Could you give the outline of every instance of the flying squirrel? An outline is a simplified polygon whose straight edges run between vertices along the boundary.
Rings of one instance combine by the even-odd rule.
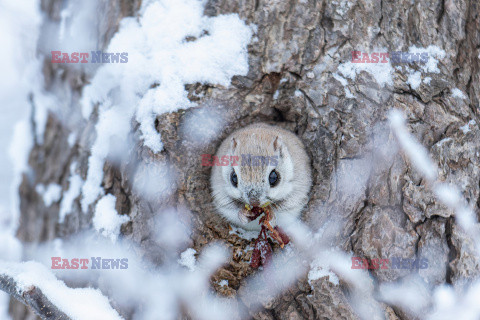
[[[259,217],[252,221],[248,217],[248,210],[255,207],[269,207],[273,213],[272,225],[299,217],[308,200],[308,196],[312,182],[312,178],[310,160],[301,141],[295,134],[282,128],[262,123],[257,123],[242,128],[234,132],[223,141],[217,151],[216,156],[220,158],[225,155],[242,160],[238,165],[218,166],[213,166],[210,178],[213,202],[219,214],[230,222],[247,230],[260,230]]]

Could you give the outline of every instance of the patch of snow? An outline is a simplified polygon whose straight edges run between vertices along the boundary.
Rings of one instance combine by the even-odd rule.
[[[64,193],[62,200],[60,204],[59,218],[59,222],[62,223],[67,215],[72,211],[72,207],[75,199],[80,195],[82,186],[84,182],[78,174],[72,174],[69,178],[69,187]]]
[[[60,102],[52,95],[48,93],[42,91],[36,90],[33,100],[33,103],[35,107],[33,116],[35,125],[35,131],[37,142],[42,145],[49,112],[59,109],[56,106],[60,105]]]
[[[193,248],[189,248],[182,252],[179,260],[178,261],[179,264],[188,268],[191,272],[195,271],[196,265],[196,260],[195,255],[197,252]]]
[[[22,254],[22,244],[12,233],[3,231],[0,233],[0,260],[11,261],[20,261]],[[0,220],[0,229],[4,230],[3,221]],[[0,207],[0,217],[5,214],[3,211],[4,209]],[[0,308],[1,310],[1,302],[0,304]],[[2,314],[0,310],[0,316]]]
[[[419,64],[420,68],[425,72],[435,73],[439,73],[440,71],[438,67],[438,59],[442,59],[446,57],[446,52],[435,45],[431,45],[426,48],[411,46],[409,49],[409,53],[428,53],[428,61],[424,64]]]
[[[20,289],[20,294],[27,290],[32,286],[39,288],[46,297],[57,307],[73,320],[94,319],[117,320],[122,319],[118,313],[110,305],[107,297],[102,294],[100,290],[89,288],[70,288],[66,286],[64,282],[59,280],[43,265],[37,262],[29,261],[30,262],[16,263],[0,262],[0,274],[5,274],[14,279]]]
[[[411,87],[412,89],[417,90],[420,85],[422,81],[421,76],[421,72],[417,71],[416,72],[410,73],[408,77],[407,82]]]
[[[75,143],[77,137],[75,133],[73,132],[69,134],[68,139],[69,140],[67,140],[70,147],[74,147],[73,146]]]
[[[227,282],[229,281],[224,279],[220,281],[219,280],[218,284],[223,287],[227,287],[229,282]]]
[[[276,90],[273,96],[273,99],[276,100],[278,99],[279,94],[279,90]]]
[[[238,236],[243,239],[250,240],[255,239],[258,237],[259,233],[258,231],[245,230],[241,228],[235,227],[237,226],[230,225],[231,227],[231,231],[230,229],[229,234],[234,234]]]
[[[72,6],[73,2],[70,2],[69,5],[60,12],[60,16],[61,20],[60,19],[59,34],[59,39],[60,41],[64,39],[66,26],[66,20],[72,17]]]
[[[32,137],[29,125],[29,111],[31,107],[28,96],[32,91],[33,84],[37,82],[38,61],[36,57],[39,29],[42,19],[39,1],[34,0],[16,1],[0,0],[0,37],[1,41],[0,60],[0,102],[2,113],[0,120],[0,168],[0,206],[10,209],[2,212],[8,215],[7,219],[17,220],[18,216],[18,191],[17,187],[21,180],[20,171],[26,161],[32,142]],[[12,159],[12,152],[20,159]]]
[[[418,64],[420,71],[416,71],[412,69],[407,65],[405,66],[407,73],[408,78],[407,82],[413,90],[418,89],[422,81],[421,73],[439,73],[438,62],[437,58],[442,60],[446,55],[445,51],[441,49],[436,46],[430,45],[428,48],[424,48],[413,46],[409,47],[409,53],[428,53],[428,59],[426,63],[422,64]],[[423,82],[428,85],[429,83],[430,85],[431,77],[424,77]]]
[[[31,128],[27,120],[23,120],[15,124],[13,131],[14,131],[13,138],[9,147],[8,152],[11,160],[14,165],[14,169],[15,173],[20,173],[25,172],[28,167],[28,156],[33,143],[31,135]]]
[[[323,259],[315,259],[310,265],[310,270],[308,274],[308,282],[311,286],[312,285],[312,281],[317,280],[323,277],[328,276],[331,283],[335,285],[339,285],[339,280],[338,276],[331,271],[324,265],[323,266],[322,261]]]
[[[61,197],[61,193],[62,189],[60,185],[51,183],[53,184],[50,184],[46,187],[42,184],[37,185],[35,189],[37,193],[43,197],[43,201],[46,207],[50,207],[53,203],[59,201]]]
[[[465,134],[471,131],[470,126],[470,125],[473,126],[476,124],[476,121],[472,119],[468,123],[458,129],[460,129]]]
[[[122,21],[120,29],[110,43],[109,52],[127,52],[129,60],[121,69],[114,65],[103,66],[92,81],[92,85],[87,87],[83,100],[84,117],[88,117],[95,102],[111,100],[111,90],[117,89],[133,91],[129,98],[135,98],[136,94],[141,95],[141,100],[132,99],[134,103],[131,108],[140,124],[145,144],[156,152],[161,151],[160,137],[153,127],[155,115],[190,107],[194,105],[187,98],[184,84],[199,82],[228,86],[233,75],[246,75],[248,68],[248,57],[246,49],[253,31],[234,14],[211,17],[203,16],[203,3],[199,1],[182,0],[180,1],[162,1],[151,3],[145,10],[139,21],[129,17]],[[195,41],[186,41],[186,37],[195,37]],[[151,87],[152,83],[159,86]]]
[[[97,138],[92,148],[91,156],[89,157],[87,178],[85,183],[82,188],[83,197],[81,203],[83,212],[87,212],[88,206],[96,200],[99,196],[105,194],[101,185],[103,177],[103,170],[104,162],[109,154],[111,144],[113,137],[114,137],[120,141],[126,142],[130,124],[130,119],[127,114],[119,112],[114,109],[109,109],[101,113],[96,128],[97,134]],[[127,146],[125,142],[125,148]]]
[[[339,73],[332,73],[333,77],[337,80],[344,86],[348,85],[348,81],[343,77],[339,75],[337,74]]]
[[[130,220],[127,215],[118,215],[115,207],[116,197],[110,194],[108,194],[101,198],[97,203],[94,216],[92,220],[94,228],[104,236],[110,238],[112,242],[116,242],[122,224]]]
[[[109,152],[109,143],[112,137],[116,137],[119,141],[125,141],[131,128],[130,124],[133,117],[140,125],[141,136],[145,145],[156,153],[164,149],[160,134],[154,126],[156,115],[188,108],[197,105],[189,100],[184,85],[191,83],[213,84],[228,86],[233,75],[246,75],[248,71],[248,56],[247,47],[252,35],[252,27],[248,27],[236,14],[221,15],[213,17],[203,16],[204,1],[186,0],[170,1],[164,0],[150,3],[143,7],[139,18],[128,17],[122,20],[119,30],[111,40],[107,52],[128,52],[128,62],[120,66],[116,64],[106,64],[101,66],[89,86],[84,88],[81,104],[84,117],[88,118],[95,104],[99,103],[99,122],[96,127],[97,135],[89,161],[89,169],[87,179],[83,189],[82,207],[84,211],[102,192],[100,186],[103,175],[103,163]],[[185,40],[192,37],[193,41]]]
[[[28,170],[28,158],[33,142],[31,131],[31,128],[27,120],[22,120],[15,124],[13,138],[9,147],[8,152],[13,168],[14,175],[13,176],[13,181],[11,185],[10,198],[11,203],[10,208],[10,214],[13,220],[11,222],[11,229],[12,235],[16,230],[18,225],[19,209],[20,201],[18,191],[18,189],[22,180],[22,173]]]
[[[467,97],[460,89],[456,88],[455,88],[451,90],[452,97],[456,98],[467,99]]]
[[[393,85],[393,78],[392,80],[393,69],[390,61],[386,63],[354,63],[349,61],[339,65],[338,70],[343,76],[343,77],[351,79],[355,81],[356,77],[360,72],[364,71],[372,75],[377,83],[384,88],[387,85]]]
[[[332,73],[333,77],[341,83],[344,87],[345,93],[347,98],[354,98],[353,94],[351,92],[346,86],[348,85],[348,81],[337,73]]]
[[[337,4],[339,4],[335,6],[335,12],[341,16],[343,17],[348,11],[350,8],[352,4],[348,1],[347,0],[344,0],[340,1],[333,1],[333,3]]]
[[[59,14],[60,21],[48,32],[49,36],[44,42],[39,44],[40,48],[44,51],[50,53],[51,50],[58,50],[64,52],[90,52],[98,48],[99,39],[98,38],[99,34],[98,30],[100,23],[98,17],[99,10],[103,9],[102,4],[97,1],[66,1],[62,3],[62,9]],[[98,68],[97,64],[90,63],[80,64],[72,64],[68,67],[76,69],[82,69],[88,74]]]

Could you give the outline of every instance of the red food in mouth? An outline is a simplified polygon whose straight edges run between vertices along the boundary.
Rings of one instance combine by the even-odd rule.
[[[264,207],[254,207],[246,212],[246,217],[251,221],[257,219],[260,215],[264,214],[264,216],[260,218],[259,223],[261,226],[261,230],[256,240],[252,254],[252,258],[250,264],[251,267],[255,269],[262,265],[266,265],[271,261],[272,255],[272,248],[267,239],[268,235],[270,235],[272,239],[279,243],[280,247],[283,248],[285,244],[289,243],[290,239],[281,228],[277,226],[273,227],[270,223],[273,217],[273,216],[270,206]]]
[[[245,214],[247,218],[251,221],[252,221],[258,218],[263,212],[263,208],[259,207],[254,207],[250,210],[246,210]]]

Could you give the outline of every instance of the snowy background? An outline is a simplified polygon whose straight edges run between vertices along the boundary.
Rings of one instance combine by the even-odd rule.
[[[30,110],[28,95],[31,91],[33,82],[37,80],[38,64],[36,52],[37,41],[41,19],[38,1],[15,1],[1,0],[0,5],[0,38],[2,45],[0,56],[0,102],[1,109],[0,126],[0,253],[0,259],[15,260],[20,259],[20,246],[14,236],[18,221],[18,186],[20,179],[20,173],[26,168],[27,158],[31,142],[28,117]],[[7,319],[8,296],[4,293],[0,293],[0,319]]]

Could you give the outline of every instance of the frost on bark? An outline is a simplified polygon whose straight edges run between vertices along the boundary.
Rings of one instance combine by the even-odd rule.
[[[200,154],[215,153],[217,146],[230,132],[253,122],[264,121],[277,124],[297,133],[305,143],[312,161],[314,186],[304,218],[318,228],[335,218],[344,221],[346,227],[335,237],[336,245],[355,255],[367,258],[390,257],[428,257],[432,267],[429,272],[418,271],[421,278],[432,284],[449,283],[461,289],[479,274],[479,262],[472,254],[473,248],[465,233],[459,228],[451,211],[438,202],[406,157],[395,153],[394,140],[386,124],[388,110],[398,108],[406,114],[409,129],[428,150],[439,168],[439,180],[459,184],[467,201],[480,213],[480,71],[480,7],[476,0],[442,1],[259,1],[209,0],[205,8],[205,15],[236,13],[246,22],[258,28],[249,46],[249,71],[247,76],[235,76],[229,88],[192,83],[186,87],[190,99],[198,102],[198,107],[156,116],[156,128],[163,138],[164,150],[156,155],[142,145],[136,122],[130,138],[135,146],[130,152],[131,163],[105,163],[102,186],[107,193],[115,195],[117,212],[129,215],[132,220],[121,227],[121,235],[139,245],[143,257],[159,265],[165,258],[162,249],[151,237],[155,212],[161,208],[176,207],[183,213],[181,220],[192,224],[191,246],[197,250],[216,239],[226,240],[233,249],[232,259],[213,276],[212,286],[219,294],[236,298],[248,308],[240,293],[245,279],[253,273],[249,265],[251,253],[244,250],[250,243],[229,232],[228,225],[218,219],[212,206],[209,185],[210,167],[201,167]],[[67,190],[71,163],[78,162],[77,174],[86,179],[90,149],[95,138],[96,110],[88,120],[80,120],[79,95],[88,78],[65,65],[52,65],[46,60],[44,64],[45,88],[62,98],[68,111],[60,115],[50,113],[42,142],[34,145],[29,158],[30,172],[24,175],[20,188],[21,214],[18,236],[24,243],[38,243],[71,235],[91,227],[94,205],[87,214],[81,212],[79,197],[74,201],[72,213],[60,224],[58,202],[46,207],[35,188],[39,184],[57,183]],[[334,285],[326,276],[308,283],[305,276],[288,290],[265,305],[263,310],[250,314],[256,319],[359,319],[349,302],[349,292],[344,284]],[[445,51],[445,57],[438,60],[438,72],[402,67],[391,69],[390,80],[377,78],[377,74],[360,70],[352,80],[340,68],[351,60],[351,51],[379,52],[408,51],[411,46],[425,48],[434,45]],[[143,167],[167,159],[176,175],[177,191],[166,199],[153,198],[147,201],[132,189],[131,184]],[[202,107],[221,117],[226,124],[220,134],[207,145],[199,146],[185,139],[184,119]],[[123,16],[135,15],[140,4],[113,0],[106,4],[98,30],[101,48],[105,48]],[[401,279],[405,274],[396,270],[371,270],[372,277],[386,282]],[[407,310],[382,304],[386,319],[412,319]],[[42,8],[53,20],[58,19],[59,1],[42,1]],[[25,310],[12,302],[13,318],[22,320]],[[409,77],[418,70],[422,81],[417,87]],[[78,137],[72,146],[66,139],[73,130]],[[346,177],[352,169],[357,171],[353,181]],[[218,280],[228,280],[228,286],[218,286]],[[464,98],[454,94],[456,88],[464,93]],[[368,165],[370,161],[377,164],[372,168]]]

